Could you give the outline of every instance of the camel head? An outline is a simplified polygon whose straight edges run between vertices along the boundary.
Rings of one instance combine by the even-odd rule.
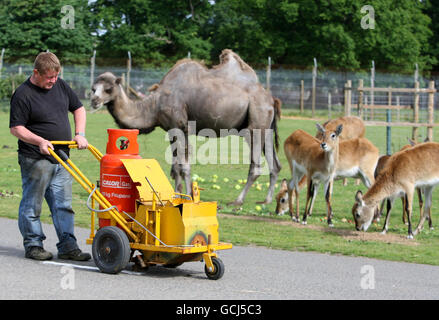
[[[122,89],[120,85],[122,80],[110,72],[105,72],[97,77],[92,86],[91,105],[93,109],[98,109],[116,99],[120,94]]]

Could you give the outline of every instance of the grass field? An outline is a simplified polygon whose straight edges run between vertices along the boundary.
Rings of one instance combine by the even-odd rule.
[[[240,192],[236,186],[244,187],[243,180],[247,178],[248,164],[203,164],[197,163],[192,166],[192,174],[200,177],[199,185],[204,189],[201,194],[202,200],[216,200],[219,206],[220,238],[236,245],[258,245],[287,250],[312,251],[347,255],[364,256],[383,259],[439,265],[439,229],[431,230],[427,228],[413,240],[406,240],[407,228],[402,222],[401,202],[396,200],[388,234],[380,235],[382,223],[372,225],[367,233],[355,231],[351,213],[355,192],[359,189],[366,192],[364,185],[356,186],[353,179],[349,180],[348,186],[342,186],[342,181],[336,181],[333,194],[334,228],[328,228],[325,220],[326,208],[322,189],[318,194],[313,215],[306,226],[291,222],[289,216],[273,216],[275,202],[266,206],[256,207],[256,201],[264,201],[267,190],[268,175],[261,176],[248,194],[244,205],[240,208],[229,207],[227,203],[234,200]],[[0,132],[1,136],[0,151],[0,216],[16,219],[21,193],[21,180],[16,151],[17,141],[8,131],[9,114],[2,112],[0,116]],[[170,166],[166,160],[166,151],[169,145],[164,130],[157,129],[150,134],[139,136],[140,153],[143,158],[157,158],[165,172],[169,176]],[[107,137],[106,128],[116,128],[114,121],[107,112],[88,114],[87,129],[87,137],[90,143],[105,153]],[[290,174],[282,148],[282,143],[291,132],[300,128],[312,134],[315,134],[315,120],[305,119],[282,119],[279,123],[279,129],[281,145],[279,155],[283,168],[279,176],[278,185],[282,178],[289,178]],[[86,175],[90,180],[95,181],[99,178],[99,164],[88,151],[72,150],[71,155],[73,161]],[[73,205],[76,213],[76,222],[79,226],[88,227],[90,222],[89,214],[85,204],[88,194],[74,181]],[[385,154],[386,132],[384,127],[368,127],[366,135],[380,150],[381,154]],[[407,137],[411,137],[411,128],[397,128],[392,128],[393,149],[397,150],[407,142]],[[236,152],[243,157],[248,150],[242,139],[229,138],[227,142],[230,147],[229,156]],[[432,213],[434,226],[439,220],[439,216],[436,212],[439,206],[437,189],[434,193]],[[208,150],[207,143],[213,143],[200,138],[197,142],[197,150]],[[416,227],[419,217],[418,203],[415,199],[413,220]],[[42,219],[46,222],[51,222],[47,205],[44,205]],[[301,204],[305,202],[305,192],[301,192]],[[277,185],[276,192],[280,189]]]

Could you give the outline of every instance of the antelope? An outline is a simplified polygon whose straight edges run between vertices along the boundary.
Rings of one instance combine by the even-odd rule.
[[[340,141],[358,138],[361,138],[365,136],[365,126],[363,121],[359,117],[351,116],[342,117],[326,121],[323,125],[324,129],[331,131],[335,131],[338,125],[343,125],[343,131],[339,137]],[[316,135],[316,138],[320,140],[322,138],[322,134],[319,130]]]
[[[384,155],[379,158],[375,171],[375,178],[381,173],[388,161],[391,156],[389,155]],[[420,214],[420,219],[422,216],[422,211],[423,203],[422,192],[423,192],[421,188],[416,188],[418,199]],[[401,198],[402,202],[403,214],[402,219],[404,224],[407,224],[407,211],[405,210],[406,206],[405,204],[407,200],[406,199],[406,195]],[[418,143],[408,138],[409,144],[402,147],[400,150],[401,151],[405,150],[414,146]],[[376,220],[379,221],[383,211],[386,200],[385,198],[381,203],[381,204]],[[429,225],[430,229],[433,229],[431,215],[431,210],[428,214]],[[427,137],[423,142],[431,142]],[[387,199],[388,204],[387,205],[387,211],[390,205],[389,202],[390,200]]]
[[[364,138],[365,134],[365,127],[364,123],[361,118],[353,116],[345,116],[326,121],[323,125],[324,128],[328,130],[335,130],[337,125],[342,124],[343,126],[343,131],[339,138],[341,142],[342,141],[359,138]],[[317,131],[316,138],[321,140],[321,133]],[[347,180],[345,177],[343,180],[343,185],[346,186],[347,184]],[[358,179],[356,183],[357,185],[360,183]]]
[[[339,142],[339,158],[336,167],[335,180],[348,177],[353,178],[359,178],[363,181],[364,185],[368,188],[375,182],[375,170],[379,157],[379,149],[371,142],[364,138],[358,138]],[[277,204],[275,214],[284,214],[288,209],[288,190],[287,181],[285,178],[281,184],[279,192],[276,197]],[[298,186],[301,190],[306,183],[306,176],[300,180]],[[312,206],[309,211],[310,216],[312,213]],[[292,159],[287,159],[289,163]],[[292,198],[294,203],[294,194]]]
[[[382,233],[385,234],[388,229],[391,209],[395,198],[405,195],[407,196],[405,207],[407,211],[408,229],[408,238],[411,239],[422,230],[423,225],[430,211],[432,203],[432,193],[434,188],[439,182],[439,143],[429,142],[420,144],[408,149],[395,153],[388,161],[383,170],[369,190],[363,195],[361,191],[357,191],[352,211],[356,226],[357,231],[367,231],[374,217],[374,211],[378,204],[384,199],[389,198],[388,209]],[[413,233],[412,228],[411,217],[413,198],[415,188],[421,188],[424,190],[425,198],[423,213],[418,225]]]
[[[308,189],[305,210],[302,223],[306,225],[306,220],[308,213],[308,208],[312,208],[313,204],[319,184],[323,181],[327,208],[328,225],[332,227],[332,210],[331,203],[332,185],[339,156],[339,136],[343,130],[343,125],[338,125],[334,131],[325,130],[319,123],[316,123],[317,128],[322,134],[322,139],[320,141],[306,132],[299,129],[293,132],[284,142],[284,151],[290,166],[292,177],[289,183],[288,188],[290,215],[293,221],[299,222],[299,182],[306,174]],[[296,214],[293,218],[293,209],[292,194],[294,190],[296,201]],[[311,205],[309,202],[312,197]]]

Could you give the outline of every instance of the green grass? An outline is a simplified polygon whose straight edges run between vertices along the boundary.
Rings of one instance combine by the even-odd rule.
[[[192,172],[205,180],[199,183],[203,189],[201,196],[204,201],[218,201],[220,217],[220,239],[239,245],[257,245],[286,250],[312,251],[346,255],[363,256],[383,259],[439,265],[439,231],[426,229],[412,241],[403,241],[407,233],[407,227],[402,223],[400,202],[396,200],[388,234],[399,237],[402,241],[388,243],[385,237],[381,238],[377,235],[369,240],[359,237],[349,237],[350,234],[357,234],[352,223],[351,209],[353,204],[355,192],[359,189],[366,191],[364,185],[356,186],[352,178],[345,188],[339,180],[334,184],[333,204],[335,228],[329,229],[325,221],[326,207],[322,189],[317,196],[313,216],[308,219],[308,227],[303,227],[289,223],[289,216],[270,216],[269,212],[274,212],[275,202],[257,209],[256,202],[265,200],[267,189],[268,175],[263,175],[257,180],[261,190],[255,187],[250,190],[244,203],[241,208],[229,207],[227,203],[235,200],[241,190],[234,189],[236,185],[243,187],[242,180],[247,178],[248,164],[203,164],[195,163],[192,167]],[[0,209],[0,216],[16,219],[20,200],[21,188],[21,180],[16,151],[18,141],[8,131],[9,114],[2,112],[0,116],[0,132],[2,139],[0,145]],[[139,136],[140,155],[144,158],[156,158],[169,178],[170,166],[166,160],[166,151],[169,145],[164,130],[157,129],[150,134]],[[116,128],[114,121],[107,112],[88,114],[87,127],[87,137],[90,143],[105,153],[107,137],[106,128]],[[99,164],[89,152],[72,150],[71,155],[74,162],[92,182],[99,178]],[[74,182],[73,199],[77,226],[88,227],[90,223],[90,215],[85,205],[88,195],[78,183]],[[282,119],[279,123],[279,131],[281,144],[290,133],[299,128],[313,134],[315,133],[315,120]],[[384,153],[386,144],[384,127],[367,127],[366,136]],[[393,148],[397,150],[406,143],[406,139],[411,136],[411,128],[397,128],[392,128]],[[279,185],[282,178],[289,178],[290,174],[282,148],[278,151],[283,168],[279,176]],[[229,152],[229,157],[234,150],[240,154],[246,154],[242,138],[228,144],[234,146]],[[434,194],[432,212],[434,225],[439,219],[439,215],[435,212],[439,206],[437,189]],[[43,222],[51,222],[47,205],[44,204],[42,218]],[[239,219],[235,217],[253,215],[272,219],[260,220]],[[207,150],[207,141],[201,139],[197,141],[197,150]],[[382,230],[382,222],[377,225],[372,225],[368,234],[374,234]],[[419,217],[418,204],[416,199],[414,206],[414,222],[416,226]],[[301,192],[301,203],[305,203],[305,192]],[[211,188],[215,184],[221,188]],[[218,176],[214,183],[214,175]],[[280,189],[277,185],[276,192]]]

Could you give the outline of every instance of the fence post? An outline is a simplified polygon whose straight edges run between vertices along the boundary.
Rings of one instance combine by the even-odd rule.
[[[433,91],[428,93],[428,123],[433,125],[434,121],[434,93],[435,85],[434,81],[430,81],[429,84],[429,89]],[[429,141],[433,141],[433,127],[431,126],[432,127],[427,127],[427,137]]]
[[[271,87],[270,83],[271,79],[271,57],[268,57],[268,62],[266,76],[266,87],[268,92],[272,91],[271,90],[270,86]]]
[[[375,73],[375,65],[374,60],[372,60],[371,77],[370,81],[371,81],[370,87],[371,85],[372,90],[370,93],[370,99],[371,97],[370,104],[371,106],[375,105],[374,100],[374,91]],[[374,108],[370,109],[370,113],[371,119],[373,122],[374,116]]]
[[[416,90],[414,100],[414,108],[413,121],[414,123],[418,123],[419,121],[419,81],[416,81],[415,84],[415,88]],[[412,141],[413,139],[416,143],[417,142],[418,134],[418,127],[414,126],[412,130]]]
[[[391,127],[389,124],[386,128],[386,151],[387,155],[391,155]],[[392,122],[391,117],[391,109],[387,109],[386,111],[387,111],[386,119],[388,123]]]
[[[302,114],[304,111],[304,80],[301,80],[300,97],[300,110]]]
[[[352,81],[348,79],[345,85],[345,114],[346,116],[350,116],[351,114],[351,101],[352,85]]]
[[[331,98],[331,94],[332,93],[328,92],[328,115],[330,120],[332,118],[331,113],[332,106],[331,105],[332,103]]]
[[[95,63],[96,51],[95,49],[93,52],[93,56],[91,58],[90,62],[91,66],[90,73],[90,89],[93,86],[94,78]]]
[[[6,48],[2,48],[2,49],[0,57],[0,79],[1,79],[3,64],[3,60],[5,49]]]
[[[317,68],[317,61],[315,57],[314,59],[314,65],[312,73],[312,118],[316,117],[315,116],[315,112],[316,94],[316,86]]]
[[[129,96],[130,80],[131,64],[131,54],[129,50],[128,52],[127,69],[126,86],[126,91],[128,94]]]
[[[418,83],[419,72],[418,65],[416,62],[415,66],[414,79],[415,84],[417,81]]]
[[[359,90],[358,107],[357,109],[358,115],[362,120],[363,116],[363,98],[364,94],[363,89],[363,79],[359,79],[358,92]]]
[[[392,151],[391,153],[391,127],[389,124],[386,128],[386,149],[387,155],[391,155]],[[385,111],[387,111],[386,116],[387,119],[386,119],[388,123],[392,122],[391,111],[391,109],[389,108]],[[392,104],[392,93],[389,89],[388,94],[388,106],[391,106]]]

